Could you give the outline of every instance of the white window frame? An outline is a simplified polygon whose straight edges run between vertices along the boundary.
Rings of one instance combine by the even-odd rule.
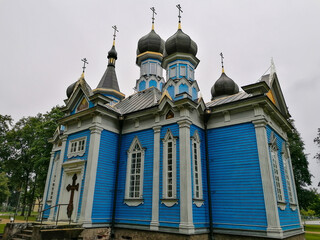
[[[192,151],[193,179],[193,202],[197,207],[201,207],[204,203],[203,198],[203,189],[202,176],[201,155],[201,145],[200,147],[201,141],[198,132],[196,130],[192,138],[191,136],[192,141],[191,142],[192,146],[191,147]]]
[[[133,140],[129,149],[127,152],[128,156],[127,163],[126,182],[125,193],[125,197],[124,202],[129,206],[137,206],[143,203],[143,188],[144,168],[145,148],[143,148],[137,136]],[[139,189],[138,194],[135,194],[135,191],[131,192],[131,187],[132,187],[131,183],[131,178],[135,176],[132,175],[139,176],[139,180],[134,179],[135,183],[133,183],[134,187],[136,187],[136,183],[139,182]],[[140,169],[135,167],[134,169],[133,167],[133,161],[134,159],[138,159],[137,155],[140,155]],[[132,197],[132,192],[135,195],[133,196]]]
[[[278,208],[279,206],[281,210],[284,210],[286,206],[282,180],[281,171],[279,163],[278,151],[279,149],[277,145],[277,139],[272,131],[271,135],[270,140],[269,146],[270,144],[270,150],[271,162],[273,173],[275,187],[276,193],[276,197],[278,204]]]
[[[162,190],[162,203],[169,207],[173,206],[174,204],[178,204],[177,196],[176,169],[176,139],[173,135],[169,128],[163,140],[163,169],[162,173],[163,179]],[[169,181],[169,175],[171,175],[171,181]],[[172,187],[171,191],[169,190],[170,186]],[[170,149],[170,144],[171,146],[171,152]],[[171,160],[170,158],[171,155]]]
[[[181,65],[180,68],[180,76],[187,77],[187,66],[183,65]]]
[[[155,62],[150,62],[150,74],[156,75],[157,73],[157,63]]]
[[[80,138],[74,139],[69,141],[68,152],[67,157],[69,158],[77,156],[83,156],[86,150],[86,143],[87,137],[82,137]]]
[[[169,78],[173,78],[177,76],[177,67],[175,66],[173,66],[169,68]]]
[[[296,210],[297,206],[296,201],[295,191],[294,191],[292,174],[290,160],[290,156],[287,144],[284,142],[283,141],[282,148],[282,157],[284,168],[286,182],[288,195],[290,206],[290,207],[292,210]]]

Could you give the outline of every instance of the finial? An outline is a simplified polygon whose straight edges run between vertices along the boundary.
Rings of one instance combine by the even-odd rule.
[[[224,73],[224,62],[223,61],[224,57],[222,52],[220,53],[221,59],[222,69],[222,73]]]
[[[113,41],[113,46],[115,46],[115,44],[116,32],[119,32],[116,25],[112,26],[113,30],[114,28]]]
[[[181,13],[183,13],[183,12],[181,8],[180,4],[176,5],[177,9],[178,7],[179,15],[178,16],[179,20],[178,29],[181,29]]]
[[[83,68],[83,74],[82,74],[83,76],[85,71],[86,65],[86,64],[90,64],[88,63],[86,58],[84,58],[80,60],[83,61],[84,64],[82,68]]]
[[[158,15],[157,14],[154,7],[150,8],[153,13],[152,14],[152,30],[154,30],[154,19],[155,21],[154,15]]]
[[[276,73],[276,70],[274,62],[273,57],[271,59],[270,72],[269,79],[269,83],[271,83],[273,78],[274,73]]]

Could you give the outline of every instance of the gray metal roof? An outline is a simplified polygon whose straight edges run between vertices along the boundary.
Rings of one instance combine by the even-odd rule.
[[[161,97],[161,92],[156,88],[152,87],[136,93],[126,98],[120,102],[114,105],[114,109],[115,107],[121,114],[125,114],[138,111],[158,105],[158,101],[159,101]]]
[[[114,65],[108,65],[106,70],[104,74],[97,87],[98,88],[108,89],[112,89],[120,92],[119,87],[116,74],[115,67]]]
[[[216,99],[213,100],[213,101],[206,103],[206,107],[212,107],[229,103],[237,101],[244,99],[245,99],[251,96],[251,94],[247,94],[246,92],[239,92],[239,93],[232,95],[223,97]]]

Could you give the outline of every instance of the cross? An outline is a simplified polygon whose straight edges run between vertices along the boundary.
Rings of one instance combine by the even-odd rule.
[[[155,21],[154,15],[158,15],[157,14],[154,7],[150,8],[153,13],[152,14],[152,22],[154,25],[154,19]]]
[[[179,24],[181,21],[181,17],[180,13],[184,13],[183,12],[181,8],[180,4],[176,5],[177,9],[178,7],[179,13],[178,17],[179,19]]]
[[[67,207],[67,214],[69,219],[71,219],[72,214],[73,210],[73,203],[74,193],[75,189],[77,192],[79,188],[79,183],[76,184],[77,176],[77,174],[74,174],[72,178],[72,185],[69,184],[66,188],[68,192],[71,191],[71,193],[69,203]]]
[[[222,51],[220,54],[221,58],[222,70],[224,73],[224,62],[223,61],[224,57]]]
[[[90,64],[88,63],[86,58],[84,58],[80,60],[84,62],[83,68],[82,66],[83,70],[83,74],[85,72],[86,64]]]
[[[116,25],[112,26],[113,30],[114,28],[113,40],[115,43],[116,33],[117,32],[119,32]]]

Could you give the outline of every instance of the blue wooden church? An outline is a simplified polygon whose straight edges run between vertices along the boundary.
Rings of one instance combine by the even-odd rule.
[[[260,81],[240,88],[225,72],[222,64],[222,73],[211,89],[212,100],[206,103],[200,96],[195,71],[200,61],[197,57],[197,44],[181,29],[180,12],[178,30],[165,41],[156,33],[152,21],[152,30],[138,41],[136,63],[140,69],[140,76],[136,81],[135,92],[127,97],[120,91],[115,68],[117,57],[114,41],[108,56],[107,68],[96,88],[92,89],[86,81],[83,73],[79,79],[68,87],[64,109],[65,117],[60,120],[61,127],[57,129],[52,139],[53,147],[43,200],[46,208],[53,207],[44,214],[49,221],[70,219],[86,228],[110,228],[116,240],[126,235],[130,239],[242,239],[303,239],[303,229],[299,211],[286,132],[291,131],[292,127],[288,121],[289,114],[273,63],[270,73],[261,77]]]

